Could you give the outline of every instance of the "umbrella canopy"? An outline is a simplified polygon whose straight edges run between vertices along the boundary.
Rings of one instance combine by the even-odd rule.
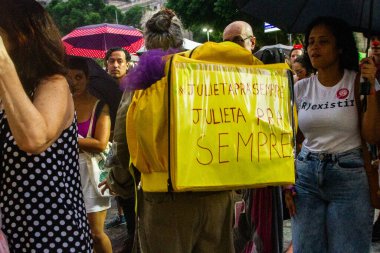
[[[104,100],[108,104],[110,108],[110,114],[112,123],[112,127],[114,125],[114,121],[116,118],[116,113],[123,93],[115,79],[114,79],[96,62],[92,59],[87,59],[87,63],[89,68],[89,92],[100,99]]]
[[[351,26],[354,31],[361,32],[380,32],[380,0],[235,0],[242,11],[246,12],[256,18],[260,19],[278,27],[288,32],[301,33],[305,31],[308,24],[317,17],[322,16],[331,16],[345,20]]]
[[[184,38],[183,41],[184,41],[183,45],[184,49],[191,50],[200,45],[202,44],[188,39]]]
[[[103,23],[103,24],[90,25],[77,28],[62,38],[62,40],[68,55],[79,56],[93,58],[104,58],[108,49],[115,47],[122,47],[130,53],[136,53],[144,44],[143,34],[137,29],[133,27],[124,25]]]
[[[279,49],[286,55],[288,55],[292,49],[294,47],[290,46],[281,44],[276,44],[274,45],[270,45],[261,47],[256,53],[254,53],[255,56],[260,59],[264,50],[269,49],[275,48]]]

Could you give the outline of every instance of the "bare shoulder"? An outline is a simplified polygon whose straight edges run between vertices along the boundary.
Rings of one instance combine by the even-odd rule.
[[[102,113],[109,114],[110,110],[108,104],[105,103],[102,109]]]
[[[40,90],[40,89],[44,89],[48,87],[53,88],[59,88],[71,90],[69,89],[69,85],[66,78],[62,75],[60,75],[56,74],[48,77],[46,77],[40,81],[40,82],[37,89]]]

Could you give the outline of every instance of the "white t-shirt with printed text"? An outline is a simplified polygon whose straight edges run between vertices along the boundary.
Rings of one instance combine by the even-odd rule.
[[[358,112],[356,107],[354,89],[356,72],[345,70],[343,77],[337,84],[332,87],[323,86],[318,80],[317,74],[307,79],[303,79],[296,83],[294,91],[298,114],[298,125],[305,138],[303,145],[308,149],[315,152],[340,153],[361,146],[361,141],[358,117]]]

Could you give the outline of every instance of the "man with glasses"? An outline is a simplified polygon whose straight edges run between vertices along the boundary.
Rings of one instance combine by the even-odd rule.
[[[282,211],[277,211],[282,208],[280,200],[279,202],[281,192],[280,187],[263,187],[265,188],[247,189],[241,190],[244,202],[237,202],[234,206],[241,208],[242,203],[247,203],[243,204],[245,214],[253,215],[235,224],[234,239],[236,253],[247,249],[256,250],[255,252],[263,252],[282,253]],[[223,40],[234,42],[252,53],[256,43],[256,39],[253,33],[252,27],[247,23],[243,21],[234,21],[225,27],[223,34]],[[255,65],[264,64],[253,56]],[[251,235],[251,238],[247,238],[246,235]],[[240,212],[235,210],[237,214]],[[257,247],[254,249],[251,247]]]
[[[256,43],[256,39],[254,35],[253,34],[252,27],[247,23],[243,21],[235,21],[231,23],[224,29],[223,36],[223,40],[226,41],[231,41],[235,43],[252,52],[254,48]]]

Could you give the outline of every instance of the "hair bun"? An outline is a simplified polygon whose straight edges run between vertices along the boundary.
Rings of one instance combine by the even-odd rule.
[[[169,29],[171,25],[172,19],[175,15],[176,14],[172,11],[168,9],[163,9],[163,10],[159,12],[152,16],[152,18],[146,23],[146,27],[153,32],[159,32],[157,33],[167,32]]]

